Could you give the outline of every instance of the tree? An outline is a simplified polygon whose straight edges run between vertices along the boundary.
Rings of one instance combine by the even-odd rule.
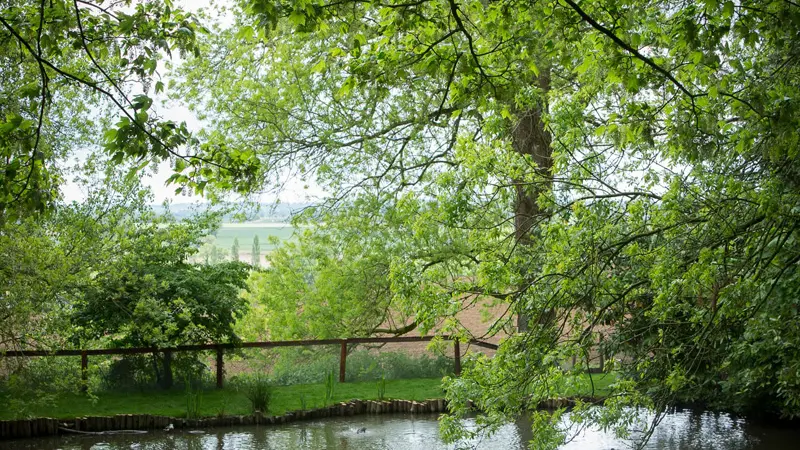
[[[82,264],[68,252],[68,247],[52,239],[50,226],[39,224],[29,218],[19,223],[6,226],[0,236],[0,254],[5,262],[0,270],[0,285],[2,289],[0,300],[4,312],[0,317],[0,345],[8,349],[47,348],[58,344],[57,334],[63,329],[64,323],[60,314],[62,308],[61,297],[65,291],[69,292],[79,283]]]
[[[258,235],[255,235],[253,240],[251,252],[251,265],[255,267],[260,267],[261,251]]]
[[[373,206],[363,201],[358,201],[337,213],[308,209],[304,213],[315,221],[325,223],[325,227],[307,228],[293,240],[284,243],[268,255],[269,269],[251,274],[247,296],[254,307],[262,310],[256,332],[267,332],[270,340],[346,338],[388,334],[399,335],[412,331],[416,326],[402,306],[393,302],[390,274],[391,261],[399,254],[390,224],[367,223],[359,219],[359,214]]]
[[[156,70],[163,56],[178,53],[183,56],[198,55],[197,34],[205,31],[192,15],[172,6],[172,1],[121,1],[109,5],[93,0],[61,0],[36,2],[12,0],[0,5],[0,145],[3,167],[0,185],[0,224],[40,211],[55,203],[58,188],[62,181],[59,164],[72,153],[77,142],[91,141],[91,148],[102,147],[115,164],[134,160],[139,171],[150,161],[173,160],[176,173],[173,181],[186,188],[201,192],[226,178],[230,189],[247,170],[241,165],[247,158],[233,158],[214,144],[201,142],[191,135],[185,124],[161,119],[152,107],[153,97],[166,89]]]
[[[654,425],[668,405],[684,400],[737,410],[794,416],[800,415],[800,392],[796,388],[798,304],[797,159],[800,102],[797,34],[800,10],[793,2],[773,0],[744,5],[733,2],[556,1],[328,2],[317,4],[250,0],[236,27],[205,42],[209,57],[186,68],[184,85],[177,91],[197,100],[197,108],[215,115],[214,128],[233,147],[259,156],[263,183],[279,182],[288,172],[311,178],[332,193],[332,207],[353,196],[376,199],[364,220],[377,220],[397,205],[413,210],[397,228],[408,252],[392,261],[389,275],[396,298],[412,305],[423,327],[466,295],[479,295],[509,304],[531,327],[504,342],[496,358],[476,361],[447,386],[454,416],[443,421],[450,439],[466,433],[458,420],[468,397],[479,406],[478,428],[488,430],[520,414],[535,414],[537,447],[554,447],[565,438],[557,418],[532,411],[540,401],[556,394],[553,387],[577,384],[587,369],[592,348],[620,355],[610,366],[620,378],[602,410],[583,403],[571,412],[574,419],[605,423],[627,423],[625,406],[647,406],[655,411]],[[555,364],[575,356],[580,363],[571,371]]]
[[[69,326],[67,318],[72,302],[80,296],[83,288],[94,282],[94,275],[116,254],[122,251],[121,243],[115,231],[122,227],[129,215],[143,215],[148,209],[147,202],[152,200],[134,178],[129,178],[112,171],[104,173],[105,162],[92,157],[77,172],[76,182],[87,194],[86,201],[79,203],[56,202],[56,207],[37,217],[24,217],[15,222],[6,222],[0,229],[0,252],[6,262],[0,271],[0,301],[6,313],[0,316],[0,340],[5,348],[21,349],[41,349],[62,348],[69,345],[65,331]]]
[[[225,262],[217,264],[195,264],[188,262],[190,255],[196,252],[202,238],[218,225],[218,217],[202,217],[180,223],[163,222],[151,216],[131,218],[126,227],[116,231],[126,237],[121,242],[124,250],[108,261],[95,277],[93,284],[84,287],[80,296],[72,305],[72,321],[75,337],[82,342],[89,340],[102,340],[104,344],[120,347],[163,347],[187,344],[210,343],[239,340],[233,331],[234,323],[246,310],[247,303],[238,295],[245,286],[248,271],[247,265],[237,262]],[[155,364],[157,377],[165,388],[172,385],[172,373],[169,355],[153,355],[154,362],[159,358],[161,363]]]
[[[91,157],[77,172],[76,182],[87,195],[86,201],[67,204],[60,201],[40,215],[5,223],[0,229],[0,253],[6,262],[0,270],[0,303],[4,312],[0,317],[0,341],[4,348],[17,350],[79,348],[111,346],[165,346],[238,339],[233,330],[234,321],[245,312],[248,304],[239,296],[248,272],[245,264],[233,263],[211,266],[192,264],[189,259],[197,252],[202,238],[216,230],[222,213],[204,213],[177,223],[169,214],[155,215],[152,206],[153,196],[139,184],[139,180],[101,158]],[[170,382],[169,359],[160,361],[155,372],[167,386]],[[20,368],[6,366],[12,359],[3,359],[4,374]]]
[[[64,339],[64,321],[65,311],[86,291],[115,249],[124,255],[128,236],[115,234],[137,220],[148,221],[142,189],[108,190],[83,205],[67,205],[60,201],[58,191],[65,178],[64,166],[67,159],[104,156],[103,164],[133,177],[152,163],[171,160],[178,190],[212,191],[218,180],[229,189],[236,190],[254,159],[235,157],[209,141],[201,141],[190,133],[185,124],[162,119],[152,102],[167,89],[157,70],[165,58],[179,53],[184,58],[198,55],[197,35],[208,31],[191,15],[174,6],[170,0],[105,2],[90,0],[32,2],[13,0],[0,3],[0,168],[0,245],[6,260],[20,264],[3,268],[1,301],[6,312],[2,318],[4,346],[45,347]],[[43,253],[52,247],[52,258],[28,253],[34,250]],[[119,183],[120,173],[107,175]],[[138,219],[125,218],[126,213]]]
[[[234,240],[231,251],[231,256],[233,261],[239,261],[239,244],[238,237],[235,237]]]

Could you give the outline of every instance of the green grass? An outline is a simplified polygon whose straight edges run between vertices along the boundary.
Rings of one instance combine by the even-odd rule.
[[[55,404],[45,407],[33,408],[29,413],[35,417],[72,418],[86,416],[106,416],[118,414],[147,414],[180,417],[186,415],[186,393],[181,390],[154,390],[141,392],[109,392],[97,393],[96,402],[85,395],[66,393],[58,397]],[[251,414],[251,406],[243,391],[228,387],[221,390],[214,389],[202,391],[198,404],[198,416],[205,416]],[[276,386],[269,408],[269,414],[278,415],[288,411],[301,409],[301,395],[309,409],[322,406],[325,391],[322,384],[309,385]],[[392,380],[386,382],[386,398],[418,400],[443,397],[440,378],[426,379]],[[354,399],[378,399],[378,390],[375,382],[352,383],[336,384],[333,402],[339,402]],[[8,410],[0,409],[0,420],[15,419]]]
[[[177,389],[168,391],[158,390],[123,392],[96,392],[96,400],[81,394],[65,393],[58,396],[53,405],[32,407],[28,414],[34,417],[70,418],[88,416],[108,416],[118,414],[147,414],[180,417],[186,416],[187,399],[185,391]],[[197,416],[235,415],[251,414],[251,404],[245,395],[244,388],[227,387],[221,390],[214,389],[204,390],[198,395]],[[275,386],[269,409],[269,415],[279,415],[289,411],[302,409],[302,401],[308,409],[324,406],[325,384],[307,384],[305,385]],[[421,400],[443,397],[440,378],[386,380],[384,397],[388,399]],[[357,399],[378,399],[379,393],[378,384],[374,381],[335,384],[333,403]],[[608,386],[616,380],[614,373],[592,375],[596,396],[608,395]],[[588,376],[579,388],[565,392],[563,396],[582,396],[591,395],[591,384]],[[10,410],[0,409],[0,420],[16,419]],[[4,399],[0,397],[0,404],[4,403]]]
[[[603,397],[609,394],[610,392],[609,386],[616,381],[616,375],[613,373],[600,373],[602,374],[583,375],[584,379],[579,388],[572,390],[567,390],[564,394],[565,397],[580,396],[588,396]]]

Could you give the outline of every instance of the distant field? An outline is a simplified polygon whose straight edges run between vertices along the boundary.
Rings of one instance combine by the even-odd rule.
[[[216,239],[214,245],[221,248],[230,249],[234,243],[234,239],[239,238],[240,253],[249,253],[255,236],[258,236],[262,253],[271,251],[275,248],[274,244],[270,243],[270,238],[275,237],[281,242],[291,239],[297,230],[289,224],[281,223],[223,223],[221,227],[215,235]]]

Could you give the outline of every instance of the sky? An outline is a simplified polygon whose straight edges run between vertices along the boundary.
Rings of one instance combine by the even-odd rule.
[[[201,197],[195,196],[175,195],[176,186],[167,185],[166,181],[172,173],[169,161],[162,161],[156,171],[148,171],[142,175],[142,183],[151,189],[156,203],[160,204],[166,201],[173,203],[194,203],[208,201]],[[297,179],[289,179],[284,185],[280,193],[266,193],[256,196],[255,200],[266,203],[272,203],[279,199],[282,203],[303,203],[314,202],[324,195],[320,188]],[[161,102],[156,100],[153,106],[165,120],[172,120],[179,123],[186,122],[188,128],[193,131],[198,131],[203,127],[203,123],[191,112],[187,105],[178,104],[174,102]],[[229,0],[179,0],[174,3],[179,7],[194,12],[204,9],[210,14],[214,14],[223,26],[232,24],[232,17],[223,15],[216,15],[214,6],[233,3]],[[65,177],[67,181],[60,189],[65,202],[82,201],[87,196],[76,183],[71,182],[69,174]],[[162,65],[158,73],[163,77],[168,77],[169,73]],[[75,152],[79,156],[68,165],[81,161],[81,156],[87,153]],[[176,54],[172,61],[174,65],[180,63],[180,58]],[[227,200],[236,200],[234,197]]]

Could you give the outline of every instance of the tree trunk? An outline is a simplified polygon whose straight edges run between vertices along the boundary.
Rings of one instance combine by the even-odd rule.
[[[535,225],[547,215],[547,211],[538,202],[539,195],[552,189],[552,150],[550,133],[546,129],[542,117],[548,108],[543,99],[541,103],[530,109],[518,112],[519,120],[511,131],[512,147],[517,154],[530,156],[532,161],[536,164],[536,178],[534,182],[522,180],[513,180],[516,192],[514,219],[516,245],[523,251],[531,246]],[[543,68],[537,81],[545,97],[550,88],[550,74],[549,69]],[[531,317],[520,308],[518,308],[517,327],[519,331],[527,331]],[[529,278],[533,275],[529,267],[523,267],[519,269],[526,272],[525,279]],[[549,311],[541,311],[540,320],[550,315]]]
[[[161,371],[159,365],[159,359],[158,354],[154,352],[151,356],[152,367],[156,378],[156,383],[159,387],[162,383],[161,378]]]
[[[172,388],[173,384],[172,361],[172,352],[165,350],[163,360],[163,375],[164,373],[163,382],[163,388],[168,389]]]

